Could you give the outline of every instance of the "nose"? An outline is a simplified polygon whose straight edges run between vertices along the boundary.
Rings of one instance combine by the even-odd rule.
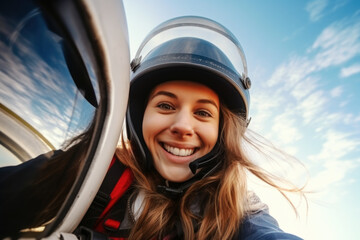
[[[193,124],[192,117],[191,113],[185,111],[181,111],[177,114],[176,115],[173,123],[170,127],[170,129],[171,133],[172,133],[179,136],[179,137],[192,136],[194,133],[194,128]]]

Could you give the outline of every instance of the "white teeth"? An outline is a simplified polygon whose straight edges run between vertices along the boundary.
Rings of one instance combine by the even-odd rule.
[[[192,154],[193,154],[194,150],[195,149],[181,149],[174,147],[172,147],[166,144],[164,144],[164,147],[168,152],[174,154],[172,155],[181,156],[188,156]]]
[[[186,155],[186,150],[185,149],[181,149],[179,153],[179,155],[183,156]]]

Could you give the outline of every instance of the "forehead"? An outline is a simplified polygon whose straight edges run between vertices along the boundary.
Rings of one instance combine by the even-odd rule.
[[[176,80],[172,81],[168,81],[155,86],[150,95],[151,96],[155,94],[160,91],[169,91],[175,94],[175,95],[180,94],[209,98],[217,102],[219,102],[219,98],[217,93],[213,90],[207,86],[203,84],[195,82],[183,80]]]

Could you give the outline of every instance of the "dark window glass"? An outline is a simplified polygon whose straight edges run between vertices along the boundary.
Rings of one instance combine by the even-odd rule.
[[[73,40],[71,32],[61,22],[58,18],[52,18],[52,13],[46,12],[48,8],[28,0],[0,1],[0,217],[0,238],[9,236],[18,237],[18,231],[22,234],[44,231],[45,227],[53,222],[58,212],[74,185],[86,163],[91,142],[94,135],[94,127],[99,115],[99,104],[101,97],[95,69],[94,58],[88,47],[89,43],[83,42],[86,37]]]

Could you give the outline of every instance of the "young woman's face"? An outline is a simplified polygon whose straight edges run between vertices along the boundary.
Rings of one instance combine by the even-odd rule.
[[[155,168],[162,177],[173,182],[182,182],[190,179],[193,175],[189,167],[189,163],[207,154],[214,146],[217,140],[218,136],[220,109],[219,99],[217,95],[214,91],[202,84],[186,81],[170,81],[158,85],[151,93],[144,114],[142,129],[145,142],[153,157]]]

